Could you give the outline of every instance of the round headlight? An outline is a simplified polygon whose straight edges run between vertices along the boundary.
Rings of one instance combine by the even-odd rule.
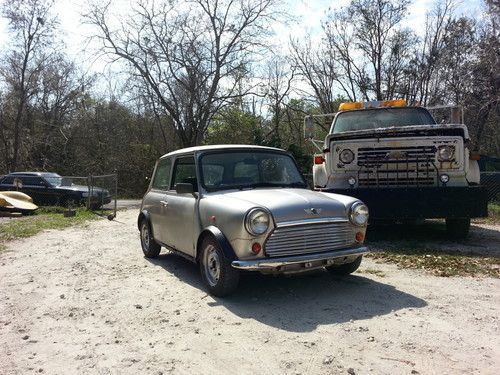
[[[440,146],[438,150],[438,159],[441,161],[451,161],[454,157],[455,152],[455,148],[452,146]]]
[[[248,232],[253,235],[260,235],[264,233],[268,230],[270,222],[270,216],[266,210],[256,208],[252,210],[247,214],[245,224]]]
[[[351,163],[354,159],[354,153],[349,149],[345,149],[340,152],[339,157],[340,161],[346,164],[347,164]]]
[[[363,226],[367,224],[369,215],[368,208],[366,205],[360,202],[355,202],[351,208],[349,217],[351,222],[356,225],[361,226]]]

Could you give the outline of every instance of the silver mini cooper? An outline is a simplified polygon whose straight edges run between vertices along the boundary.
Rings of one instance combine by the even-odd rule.
[[[362,202],[349,196],[311,191],[298,170],[294,160],[287,152],[275,148],[239,145],[222,145],[186,148],[165,155],[158,160],[147,192],[144,196],[138,220],[142,249],[146,257],[158,257],[162,246],[199,264],[202,277],[210,293],[217,296],[227,295],[237,288],[241,270],[267,273],[294,273],[323,268],[336,274],[350,274],[360,266],[362,255],[369,250],[363,245],[368,217],[368,209]]]

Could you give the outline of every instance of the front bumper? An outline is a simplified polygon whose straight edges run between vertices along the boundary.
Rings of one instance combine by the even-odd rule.
[[[333,265],[338,265],[351,262],[357,257],[366,253],[370,250],[365,246],[361,246],[355,248],[319,253],[296,256],[269,258],[265,258],[253,260],[233,260],[232,267],[243,270],[251,271],[270,272],[284,273],[301,272]]]
[[[460,187],[442,186],[440,187],[412,187],[390,188],[361,188],[339,189],[321,189],[321,191],[330,192],[347,195],[360,199],[368,206],[371,219],[414,219],[437,218],[470,218],[487,216],[487,190],[481,186],[472,186]]]

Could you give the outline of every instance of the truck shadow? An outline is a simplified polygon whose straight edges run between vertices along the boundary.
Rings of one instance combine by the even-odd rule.
[[[372,250],[413,249],[425,249],[450,254],[494,256],[500,256],[500,249],[497,244],[500,243],[500,230],[494,230],[498,227],[472,223],[468,237],[465,239],[451,239],[447,233],[444,221],[436,220],[426,220],[425,222],[416,224],[370,225],[367,234],[367,238],[366,242]]]
[[[373,317],[389,314],[402,309],[426,307],[427,303],[424,300],[399,290],[393,286],[376,281],[356,274],[341,278],[332,276],[328,272],[322,270],[311,273],[293,276],[269,276],[256,273],[247,273],[242,276],[239,287],[233,295],[223,298],[207,298],[208,306],[223,306],[232,313],[244,319],[253,319],[270,326],[293,332],[307,332],[315,330],[320,325],[341,323],[369,319]],[[196,266],[184,259],[171,253],[149,261],[161,267],[181,280],[201,290],[205,289]]]

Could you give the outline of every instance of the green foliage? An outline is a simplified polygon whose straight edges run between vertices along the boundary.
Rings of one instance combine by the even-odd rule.
[[[221,110],[213,119],[206,133],[204,143],[207,144],[261,144],[263,137],[263,130],[261,126],[262,119],[247,111],[245,111],[236,105],[232,105]]]

